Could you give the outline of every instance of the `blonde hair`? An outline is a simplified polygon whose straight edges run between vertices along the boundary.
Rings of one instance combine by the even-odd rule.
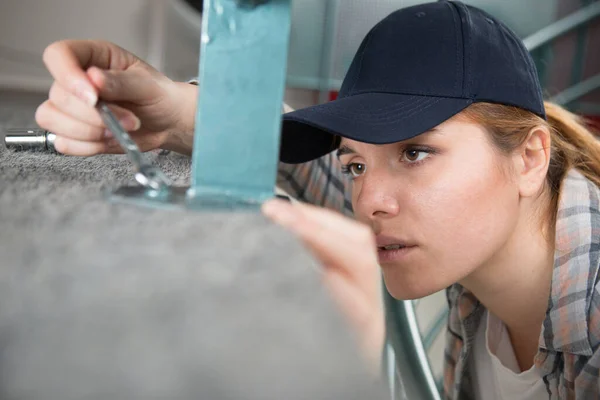
[[[571,168],[575,168],[591,181],[600,187],[600,143],[582,118],[556,104],[549,102],[544,102],[547,121],[535,114],[517,107],[488,103],[476,103],[463,110],[460,115],[483,126],[490,134],[493,144],[501,151],[506,154],[510,154],[527,140],[529,132],[537,126],[546,126],[551,134],[551,155],[548,172],[546,177],[547,187],[550,191],[551,223],[555,222],[556,214],[562,181]]]

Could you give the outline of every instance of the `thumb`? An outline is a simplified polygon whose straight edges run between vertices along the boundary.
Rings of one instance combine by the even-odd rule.
[[[153,79],[145,75],[138,70],[129,70],[125,71],[115,70],[105,70],[95,67],[91,67],[87,72],[89,79],[98,89],[99,93],[99,97],[107,101],[128,101],[138,103],[152,99],[157,96],[157,87]]]

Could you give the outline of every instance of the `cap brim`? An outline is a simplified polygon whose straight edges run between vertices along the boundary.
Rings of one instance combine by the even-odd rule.
[[[336,149],[339,145],[339,136],[362,142],[373,144],[385,144],[407,140],[433,128],[460,112],[472,103],[472,99],[407,95],[383,93],[364,93],[288,113],[283,116],[280,156],[282,162],[292,164],[306,162],[320,157]]]

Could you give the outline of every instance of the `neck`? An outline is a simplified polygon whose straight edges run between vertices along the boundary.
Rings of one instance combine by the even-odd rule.
[[[539,337],[547,308],[551,285],[554,254],[553,234],[548,238],[544,237],[538,223],[529,217],[534,208],[524,209],[513,234],[502,249],[487,263],[479,268],[461,283],[467,290],[471,291],[486,308],[506,324],[517,359],[522,370],[528,369],[532,364],[538,348]]]

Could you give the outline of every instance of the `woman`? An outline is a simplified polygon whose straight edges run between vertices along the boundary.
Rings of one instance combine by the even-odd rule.
[[[279,185],[301,199],[330,209],[272,201],[262,207],[268,217],[299,235],[323,265],[325,283],[359,333],[365,351],[377,358],[384,339],[384,322],[376,273],[381,268],[388,291],[398,299],[419,298],[446,288],[450,308],[444,374],[444,397],[489,399],[596,398],[600,395],[600,310],[599,257],[600,145],[577,117],[556,105],[544,103],[533,63],[520,40],[500,22],[477,9],[458,2],[439,1],[396,11],[373,28],[361,45],[345,79],[337,101],[284,115]],[[120,150],[105,130],[93,107],[98,97],[120,104],[114,108],[144,150],[163,148],[190,154],[195,108],[195,86],[170,81],[126,51],[106,42],[64,41],[49,46],[43,57],[55,80],[48,100],[37,111],[38,124],[57,133],[56,148],[65,154],[88,155]],[[352,220],[331,209],[355,216]]]

